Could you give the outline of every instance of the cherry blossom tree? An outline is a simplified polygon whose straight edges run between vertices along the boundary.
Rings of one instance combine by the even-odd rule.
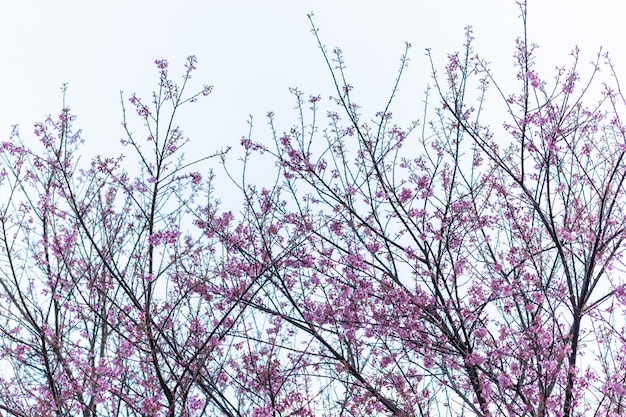
[[[135,134],[124,112],[125,146],[135,152],[139,166],[136,175],[124,169],[124,158],[97,157],[86,164],[80,164],[81,133],[73,129],[74,118],[65,104],[60,114],[34,126],[41,146],[37,149],[28,148],[15,131],[10,140],[2,143],[1,269],[0,278],[1,385],[0,414],[15,416],[200,416],[221,408],[227,416],[234,407],[227,396],[222,371],[226,359],[224,339],[240,311],[232,296],[232,284],[214,275],[216,242],[186,222],[191,205],[210,198],[210,181],[193,169],[211,156],[187,163],[180,152],[187,140],[181,129],[172,124],[180,107],[212,92],[208,85],[199,92],[186,96],[187,85],[195,68],[196,58],[188,57],[182,84],[176,84],[168,75],[168,62],[158,59],[159,87],[148,104],[134,94],[128,100],[142,123]]]
[[[569,67],[558,68],[553,79],[540,73],[535,64],[536,46],[526,40],[526,3],[520,3],[524,31],[515,46],[516,74],[505,84],[474,51],[472,29],[467,29],[463,51],[449,55],[441,73],[429,50],[434,85],[426,94],[424,121],[404,127],[393,123],[393,101],[408,59],[405,53],[389,102],[372,117],[367,117],[355,99],[358,89],[350,85],[341,49],[327,50],[317,38],[337,88],[329,110],[322,110],[321,98],[293,89],[299,122],[285,129],[277,126],[272,112],[268,116],[273,141],[244,137],[241,142],[247,152],[244,162],[271,157],[279,173],[276,186],[264,189],[241,181],[246,203],[241,226],[246,234],[233,249],[245,261],[252,259],[267,276],[259,296],[245,300],[267,324],[247,350],[262,369],[256,371],[259,415],[304,415],[301,397],[320,415],[474,416],[527,416],[622,415],[626,390],[623,263],[626,127],[620,116],[626,103],[608,54],[598,54],[585,81],[581,80],[578,49],[573,50]],[[490,121],[490,105],[506,110],[506,120],[494,126]],[[596,81],[602,69],[608,76],[601,82]],[[518,84],[511,93],[503,86]]]
[[[312,29],[337,90],[329,101],[292,87],[298,122],[284,129],[269,112],[267,135],[254,126],[241,141],[241,165],[229,158],[225,149],[191,161],[184,156],[186,137],[175,121],[183,107],[211,93],[211,86],[188,94],[196,63],[194,56],[187,59],[181,82],[173,81],[167,60],[157,60],[158,88],[149,99],[122,95],[125,156],[81,160],[82,135],[64,102],[60,114],[34,126],[38,144],[27,145],[16,131],[0,148],[0,415],[15,416],[395,416],[622,416],[626,391],[626,289],[622,275],[625,230],[626,126],[620,117],[626,104],[609,55],[599,54],[584,78],[575,49],[570,62],[551,78],[537,69],[536,47],[526,39],[526,3],[520,5],[523,32],[515,45],[515,72],[509,79],[492,71],[487,62],[474,52],[472,30],[467,28],[463,50],[449,55],[441,70],[436,55],[428,51],[433,77],[425,96],[422,120],[404,126],[395,122],[392,114],[411,46],[407,44],[387,103],[371,116],[358,103],[359,88],[351,86],[342,50],[326,50],[313,23]],[[220,206],[219,189],[227,180],[242,200],[235,211]],[[223,164],[226,179],[216,183],[210,163]],[[273,167],[275,176],[249,175],[259,165]]]

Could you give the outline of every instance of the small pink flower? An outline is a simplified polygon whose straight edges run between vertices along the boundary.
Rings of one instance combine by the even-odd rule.
[[[163,70],[167,68],[168,66],[168,61],[164,59],[156,59],[155,61],[155,65],[156,63],[158,69]]]
[[[500,374],[498,377],[498,386],[503,389],[509,388],[513,386],[513,383],[510,377],[504,374]]]
[[[428,176],[424,175],[422,176],[420,176],[417,181],[417,185],[420,190],[424,190],[428,188],[430,184],[430,180]]]
[[[193,172],[188,175],[191,177],[191,181],[193,185],[198,185],[200,184],[202,180],[202,176],[200,173],[196,172]]]
[[[538,75],[535,71],[531,70],[526,73],[526,75],[531,84],[532,87],[536,89],[540,87],[541,83],[541,82]]]
[[[405,203],[409,200],[410,200],[413,195],[412,191],[411,190],[407,188],[403,188],[398,197],[398,198],[401,203]]]
[[[337,221],[335,221],[330,224],[330,230],[337,235],[340,235],[342,232],[342,223]]]

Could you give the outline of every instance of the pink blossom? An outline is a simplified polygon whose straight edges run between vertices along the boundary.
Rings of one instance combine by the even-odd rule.
[[[530,82],[531,86],[535,89],[539,88],[541,84],[541,82],[537,74],[534,70],[529,70],[526,74],[527,77]]]
[[[488,333],[487,329],[483,327],[476,329],[475,333],[477,338],[484,338]]]
[[[400,193],[398,197],[398,198],[401,203],[405,203],[411,199],[413,195],[412,191],[411,190],[407,188],[403,188]]]

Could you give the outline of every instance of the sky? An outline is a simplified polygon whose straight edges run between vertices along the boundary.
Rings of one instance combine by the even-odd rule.
[[[327,96],[332,93],[330,76],[311,32],[307,14],[312,12],[323,43],[330,49],[339,46],[344,51],[351,83],[364,110],[373,114],[384,106],[394,80],[405,41],[412,42],[411,62],[401,86],[397,113],[407,121],[418,118],[430,72],[424,49],[430,47],[439,66],[445,65],[446,54],[462,48],[465,25],[473,26],[476,52],[492,63],[497,76],[510,80],[514,39],[522,32],[519,11],[512,0],[375,1],[371,0],[231,0],[227,1],[111,0],[104,2],[23,0],[0,5],[0,141],[8,138],[13,124],[18,124],[24,141],[32,140],[32,125],[47,114],[57,114],[61,107],[61,84],[68,83],[67,104],[77,116],[76,126],[82,129],[87,153],[114,153],[122,136],[120,90],[128,97],[134,92],[147,98],[159,79],[153,61],[158,58],[169,59],[172,74],[181,73],[186,56],[193,54],[198,57],[198,69],[193,79],[198,90],[204,84],[214,85],[214,94],[186,109],[178,120],[195,150],[208,154],[229,145],[236,146],[248,129],[246,122],[253,115],[257,140],[268,136],[264,116],[270,110],[277,114],[277,122],[286,129],[296,120],[288,87],[298,87],[307,94]],[[626,74],[626,54],[620,40],[626,39],[620,3],[610,0],[528,0],[529,40],[539,44],[538,64],[547,71],[569,63],[568,53],[579,44],[583,64],[592,60],[600,47],[611,52],[619,71]]]

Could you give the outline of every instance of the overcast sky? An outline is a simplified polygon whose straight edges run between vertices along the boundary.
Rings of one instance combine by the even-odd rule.
[[[153,62],[156,57],[169,59],[173,72],[182,68],[186,55],[195,54],[200,62],[194,80],[199,89],[204,83],[215,85],[214,95],[188,108],[179,120],[194,146],[208,153],[227,145],[235,145],[245,132],[248,115],[253,114],[262,131],[264,113],[273,109],[285,128],[294,120],[288,87],[298,86],[307,93],[329,95],[330,77],[311,33],[306,14],[313,11],[322,40],[330,49],[338,45],[344,50],[349,74],[361,103],[373,113],[382,107],[393,81],[405,40],[413,44],[411,65],[401,88],[401,112],[407,119],[416,118],[430,72],[423,50],[429,46],[442,66],[447,53],[462,48],[464,26],[473,25],[477,51],[505,73],[512,61],[513,41],[522,27],[513,0],[392,0],[384,1],[362,0],[201,1],[177,0],[42,1],[22,0],[4,3],[0,8],[0,139],[8,137],[12,124],[19,124],[24,140],[32,136],[32,124],[48,113],[58,114],[61,104],[60,84],[69,83],[67,103],[78,117],[77,126],[83,129],[88,148],[109,153],[121,138],[119,92],[148,96],[158,81]],[[584,64],[592,60],[600,45],[611,51],[621,73],[626,74],[626,54],[620,42],[626,38],[622,7],[614,0],[529,0],[530,40],[539,44],[539,63],[547,69],[566,64],[573,45],[580,45]],[[504,79],[513,75],[502,73]]]

